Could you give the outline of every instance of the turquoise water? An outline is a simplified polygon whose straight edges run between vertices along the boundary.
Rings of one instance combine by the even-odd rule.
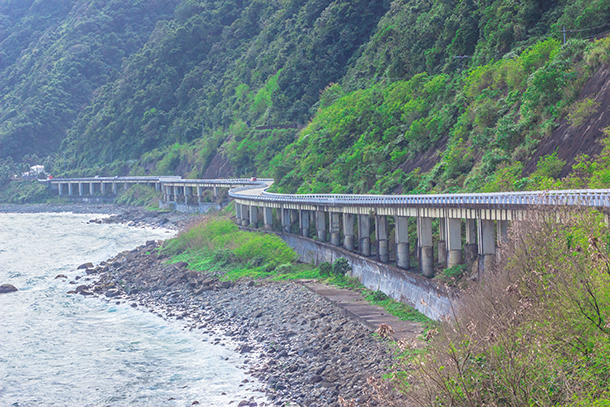
[[[78,274],[75,269],[80,263],[106,260],[122,250],[132,249],[148,240],[169,238],[171,234],[164,230],[130,228],[120,225],[86,224],[94,215],[54,214],[0,214],[0,284],[8,283],[18,287],[19,292],[0,295],[0,406],[187,406],[198,400],[200,406],[225,406],[261,394],[239,386],[248,376],[236,366],[243,362],[238,354],[224,347],[203,342],[201,335],[186,330],[177,322],[168,322],[150,313],[123,304],[107,303],[99,299],[66,293],[75,286],[54,277],[61,273],[72,278]]]

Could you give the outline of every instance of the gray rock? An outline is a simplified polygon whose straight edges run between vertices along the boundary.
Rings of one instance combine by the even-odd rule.
[[[15,286],[8,284],[4,284],[0,285],[0,294],[9,293],[18,291],[18,290]]]
[[[78,266],[77,269],[78,270],[92,268],[94,267],[93,263],[89,262],[87,263],[85,263]]]
[[[120,294],[120,291],[117,289],[111,289],[107,291],[106,290],[105,296],[108,297],[114,297]]]

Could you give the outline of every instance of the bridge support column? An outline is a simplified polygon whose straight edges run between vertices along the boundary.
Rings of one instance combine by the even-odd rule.
[[[184,195],[184,204],[187,205],[188,205],[189,198],[192,193],[192,188],[190,187],[185,186],[183,187]]]
[[[202,202],[202,187],[197,187],[197,200],[200,205]]]
[[[447,256],[447,267],[449,268],[462,263],[462,252],[461,243],[462,245],[461,236],[461,220],[454,218],[447,218],[446,221],[446,226],[447,248],[448,249]]]
[[[331,220],[330,218],[331,225],[330,223],[331,244],[336,245],[334,246],[339,246],[341,245],[340,236],[340,214],[335,212],[331,212],[330,214]]]
[[[161,186],[159,182],[155,182],[155,189],[156,191],[160,191],[161,190]]]
[[[68,185],[68,195],[70,196],[74,195],[73,188],[73,184],[69,182]]]
[[[102,195],[105,195],[105,186],[104,182],[101,182],[100,185],[100,191]]]
[[[476,232],[477,228],[475,219],[466,219],[466,238],[464,252],[465,263],[469,264],[473,263],[477,258],[477,253],[478,247],[476,237]]]
[[[240,204],[236,202],[235,205],[236,224],[239,226],[240,224],[241,226],[241,204]]]
[[[214,186],[213,189],[213,196],[215,200],[218,198],[218,187]]]
[[[321,211],[317,211],[316,214],[316,224],[317,236],[319,241],[324,242],[326,241],[326,216],[325,212]]]
[[[81,182],[78,183],[79,196],[83,196],[83,183]]]
[[[440,266],[447,266],[447,252],[446,229],[446,225],[445,218],[439,218],[439,231],[438,254],[438,262]]]
[[[299,221],[300,225],[301,235],[305,237],[309,237],[310,219],[310,211],[306,210],[300,210],[299,213],[300,217]]]
[[[478,222],[478,231],[479,265],[479,281],[483,280],[485,272],[491,272],[495,268],[496,256],[495,229],[494,220],[484,220],[480,219]]]
[[[371,255],[370,246],[370,217],[367,213],[367,215],[358,215],[358,222],[359,244],[359,250],[362,255],[368,257]]]
[[[417,222],[420,264],[420,269],[424,277],[433,277],[434,273],[434,263],[433,252],[432,233],[431,218],[418,217]]]
[[[344,247],[349,251],[353,252],[355,248],[354,231],[354,214],[343,213],[343,223],[344,243]]]
[[[375,221],[376,237],[379,260],[384,263],[387,263],[389,260],[389,254],[387,226],[387,217],[384,215],[375,215]]]
[[[263,210],[264,224],[264,229],[267,230],[271,231],[273,228],[273,215],[272,208],[267,208],[266,206]]]
[[[250,223],[249,220],[249,206],[244,204],[242,204],[241,207],[241,214],[242,226],[244,227],[248,227]]]
[[[115,196],[117,192],[117,186],[116,182],[112,182],[112,192]]]
[[[291,218],[291,213],[290,209],[283,209],[281,210],[282,216],[282,223],[283,231],[287,233],[291,233],[291,221],[290,216]]]
[[[299,225],[300,220],[299,211],[294,209],[290,211],[290,231],[294,230],[293,225]],[[299,233],[298,231],[297,234]]]
[[[497,248],[501,248],[507,245],[508,239],[508,220],[497,220]],[[501,251],[497,249],[497,261],[500,261]]]
[[[254,228],[258,228],[258,207],[253,205],[249,206],[250,223],[249,227]]]
[[[409,253],[408,217],[397,216],[395,219],[395,233],[397,248],[396,257],[396,261],[397,267],[405,269],[409,268],[410,264]]]
[[[177,186],[175,186],[171,189],[173,189],[173,201],[176,202],[178,201],[179,194],[179,190]]]
[[[63,183],[58,183],[58,195],[61,196],[63,195],[62,184]]]
[[[126,182],[124,182],[124,190],[127,190],[128,188],[128,183]]]

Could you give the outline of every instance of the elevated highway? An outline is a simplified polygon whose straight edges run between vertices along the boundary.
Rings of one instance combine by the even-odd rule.
[[[326,242],[342,251],[383,264],[394,264],[397,269],[417,269],[425,281],[416,282],[418,291],[434,275],[435,269],[452,267],[461,264],[474,264],[480,278],[495,265],[498,248],[507,239],[509,222],[520,219],[530,210],[586,206],[606,211],[610,210],[610,190],[531,191],[527,192],[411,195],[279,194],[266,191],[274,181],[270,179],[182,179],[178,177],[129,177],[56,179],[44,181],[60,195],[77,196],[116,194],[119,188],[126,188],[134,184],[145,184],[162,192],[162,206],[195,211],[201,210],[205,196],[215,198],[219,197],[219,189],[229,189],[228,196],[235,201],[235,216],[240,226],[256,229],[275,230],[291,237],[292,245],[324,250],[320,244]],[[399,300],[404,298],[404,291],[391,295]],[[427,291],[439,296],[437,289],[427,287]],[[298,236],[311,239],[307,241],[298,241]]]

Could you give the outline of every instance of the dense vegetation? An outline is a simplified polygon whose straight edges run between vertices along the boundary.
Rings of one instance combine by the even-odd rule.
[[[452,319],[443,323],[437,336],[430,341],[426,353],[402,342],[402,365],[394,376],[394,382],[416,405],[455,406],[508,405],[515,406],[607,406],[610,395],[610,290],[609,229],[601,214],[588,211],[571,213],[534,213],[511,229],[512,239],[501,255],[504,260],[496,273],[489,275],[484,284],[476,286],[461,297]]]
[[[275,176],[281,191],[410,192],[511,189],[530,189],[553,184],[562,162],[547,156],[534,176],[522,172],[540,142],[566,117],[575,126],[599,108],[591,100],[576,101],[578,93],[590,75],[607,61],[608,42],[591,43],[587,38],[607,32],[610,3],[606,0],[562,2],[489,0],[485,2],[400,0],[391,1],[289,0],[283,2],[174,0],[157,1],[151,6],[139,1],[54,0],[43,4],[3,0],[1,34],[3,46],[0,81],[5,96],[0,107],[0,156],[19,162],[26,153],[48,156],[62,140],[61,153],[55,156],[54,172],[66,175],[175,174],[192,177],[260,175]],[[564,26],[568,43],[562,44]]]

